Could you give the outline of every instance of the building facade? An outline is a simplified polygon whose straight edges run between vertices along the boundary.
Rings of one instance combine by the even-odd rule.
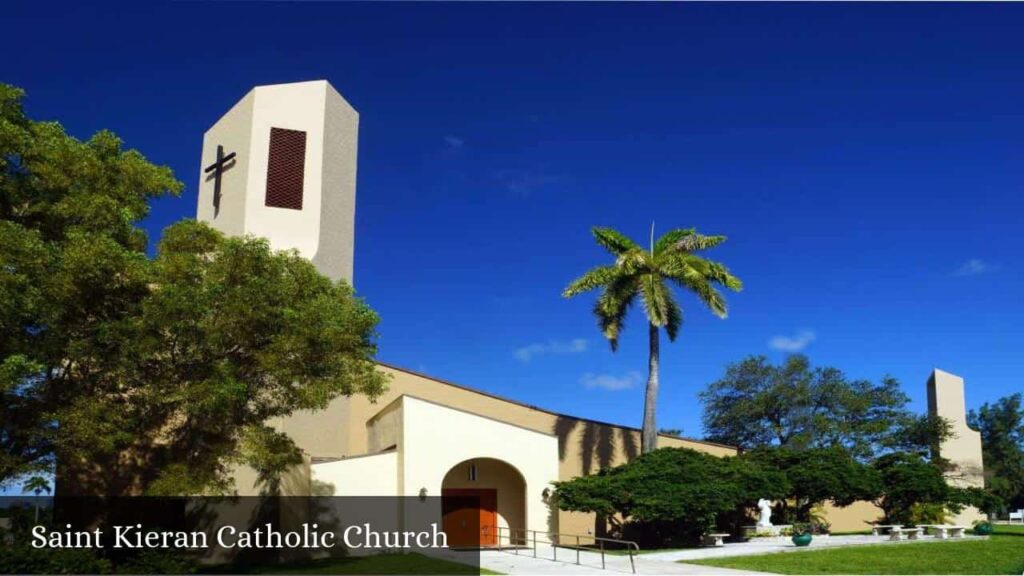
[[[522,532],[600,535],[605,525],[592,515],[559,511],[549,498],[553,481],[563,481],[630,461],[640,453],[640,435],[637,429],[561,414],[382,363],[378,368],[391,376],[388,392],[374,402],[360,396],[338,398],[322,411],[297,413],[272,424],[292,437],[306,458],[282,483],[282,492],[292,495],[386,496],[469,496],[479,504],[472,514],[495,531],[470,536],[481,544],[504,543]],[[358,113],[325,81],[255,87],[205,133],[197,217],[227,234],[265,236],[274,249],[296,249],[331,279],[352,282]],[[929,384],[932,412],[954,419],[959,436],[941,449],[980,471],[980,441],[964,422],[963,381],[937,370]],[[835,530],[860,530],[881,512],[868,502],[828,511]],[[688,448],[719,456],[736,455],[734,447],[662,434],[659,446]],[[262,492],[254,472],[241,467],[235,473],[236,490],[242,495]],[[445,514],[446,530],[456,531],[459,511]],[[977,483],[981,477],[973,473],[966,482]]]

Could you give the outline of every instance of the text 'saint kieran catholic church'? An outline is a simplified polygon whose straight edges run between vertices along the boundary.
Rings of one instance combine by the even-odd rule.
[[[284,494],[358,496],[478,495],[480,525],[586,535],[603,532],[592,515],[557,511],[550,502],[551,481],[570,479],[629,461],[639,453],[639,431],[632,428],[564,415],[382,363],[379,368],[392,376],[388,391],[375,404],[361,396],[337,398],[325,411],[298,413],[273,424],[289,434],[304,453],[304,463],[284,482]],[[295,249],[331,279],[353,282],[354,230],[359,115],[326,80],[255,87],[204,134],[197,217],[229,235],[252,235],[268,238],[273,249]],[[942,446],[943,456],[960,466],[959,484],[981,485],[981,437],[966,426],[963,379],[937,370],[928,381],[929,409],[953,421],[957,436]],[[828,511],[835,530],[860,530],[880,512],[867,502]],[[736,454],[734,447],[664,435],[659,440],[660,447],[685,447],[720,456]],[[235,474],[236,490],[242,495],[260,492],[253,472],[242,469]],[[481,531],[480,545],[493,544],[494,532]]]

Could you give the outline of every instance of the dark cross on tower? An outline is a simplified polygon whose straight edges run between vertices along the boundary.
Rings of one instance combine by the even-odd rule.
[[[216,161],[212,164],[204,169],[204,173],[214,172],[211,176],[214,180],[214,190],[213,203],[215,211],[215,218],[219,213],[221,194],[221,179],[223,172],[234,164],[234,160],[237,154],[233,152],[224,156],[223,146],[217,145]]]

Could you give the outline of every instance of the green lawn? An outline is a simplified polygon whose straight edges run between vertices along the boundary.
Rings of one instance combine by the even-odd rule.
[[[499,574],[499,573],[466,565],[413,553],[407,554],[383,554],[379,555],[347,558],[338,558],[292,565],[270,565],[235,567],[230,568],[231,573],[260,574],[392,574]],[[224,567],[217,567],[210,572],[217,572]]]
[[[865,546],[725,558],[690,562],[694,564],[786,574],[1021,574],[1024,570],[1024,527],[996,525],[996,533],[986,541],[972,541]]]

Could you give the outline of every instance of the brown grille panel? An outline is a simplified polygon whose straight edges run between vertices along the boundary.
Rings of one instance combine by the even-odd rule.
[[[306,132],[279,128],[271,128],[267,176],[265,206],[301,210],[303,201],[304,167],[306,143]]]

